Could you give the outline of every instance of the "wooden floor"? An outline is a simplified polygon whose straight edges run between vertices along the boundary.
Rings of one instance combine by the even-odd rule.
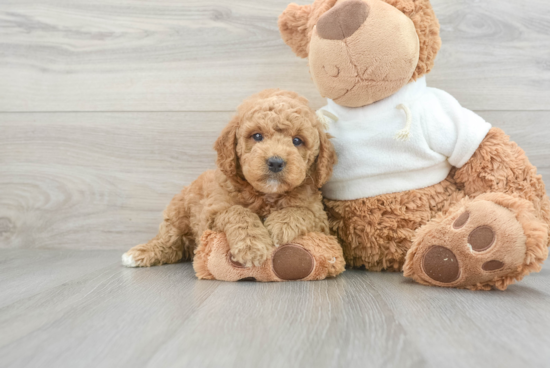
[[[2,298],[0,302],[0,367],[337,367],[542,367],[550,364],[550,270],[546,269],[504,292],[474,292],[442,289],[417,285],[397,274],[347,271],[340,277],[328,281],[261,284],[250,282],[229,283],[196,280],[190,263],[142,269],[127,269],[119,265],[120,251],[32,250],[5,250],[0,252]]]
[[[350,271],[334,280],[305,283],[264,284],[197,281],[188,263],[148,269],[126,269],[120,266],[120,254],[130,247],[155,235],[163,209],[171,197],[205,170],[214,166],[213,142],[242,99],[263,89],[276,87],[294,90],[307,97],[315,109],[324,105],[309,76],[306,60],[297,59],[282,41],[277,28],[277,18],[291,0],[0,0],[0,368],[9,367],[404,367],[550,367],[550,266],[504,292],[474,292],[423,287],[394,274]],[[550,180],[550,8],[549,0],[431,0],[441,23],[442,47],[427,83],[445,90],[497,127],[501,127],[522,147],[548,184]],[[296,0],[304,5],[314,0]]]
[[[120,251],[36,250],[2,250],[0,254],[0,367],[319,367],[548,367],[550,363],[550,269],[545,269],[506,291],[475,292],[420,286],[395,273],[371,273],[351,269],[336,279],[314,282],[273,283],[197,281],[189,263],[142,269],[130,269],[120,266]]]

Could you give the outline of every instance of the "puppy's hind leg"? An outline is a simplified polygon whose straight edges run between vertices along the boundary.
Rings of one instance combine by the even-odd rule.
[[[138,245],[132,248],[122,256],[122,264],[127,267],[146,267],[179,262],[183,258],[188,259],[192,259],[194,243],[188,237],[184,237],[172,224],[165,219],[159,228],[159,233],[151,240],[145,244]]]

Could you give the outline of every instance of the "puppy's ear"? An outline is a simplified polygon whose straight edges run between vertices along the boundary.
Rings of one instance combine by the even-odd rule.
[[[329,139],[330,135],[324,131],[322,124],[319,124],[319,129],[318,127],[320,144],[319,153],[316,159],[313,177],[316,187],[321,188],[330,178],[333,171],[333,167],[337,162],[337,156],[332,143]]]
[[[313,7],[312,5],[307,5],[301,6],[291,3],[279,17],[278,22],[279,30],[284,41],[293,51],[296,55],[302,58],[306,58],[308,55],[309,33],[309,28],[308,23]]]
[[[226,176],[226,177],[235,182],[239,182],[238,173],[238,159],[236,150],[237,142],[237,131],[239,124],[238,116],[235,116],[230,122],[222,131],[215,143],[214,148],[217,152],[217,165]]]

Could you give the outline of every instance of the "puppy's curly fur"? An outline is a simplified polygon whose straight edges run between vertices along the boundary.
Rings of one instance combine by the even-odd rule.
[[[217,169],[205,172],[200,177],[174,197],[164,212],[164,219],[157,236],[147,243],[134,247],[123,256],[123,263],[128,266],[152,266],[192,259],[195,247],[206,230],[221,231],[225,232],[230,248],[233,260],[246,266],[259,265],[266,259],[272,247],[287,243],[298,237],[310,232],[329,233],[328,219],[322,204],[322,197],[319,189],[329,178],[336,160],[336,154],[327,134],[304,98],[295,93],[281,90],[266,90],[247,99],[238,109],[236,115],[221,133],[214,146],[218,154]],[[270,157],[278,157],[284,161],[283,171],[278,172],[270,171],[267,162]]]

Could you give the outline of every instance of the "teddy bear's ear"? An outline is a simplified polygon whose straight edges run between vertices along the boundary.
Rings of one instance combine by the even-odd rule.
[[[298,56],[305,59],[308,55],[309,31],[308,22],[313,8],[312,5],[307,5],[301,6],[293,3],[292,2],[279,17],[278,24],[281,35],[284,41],[294,52]]]

